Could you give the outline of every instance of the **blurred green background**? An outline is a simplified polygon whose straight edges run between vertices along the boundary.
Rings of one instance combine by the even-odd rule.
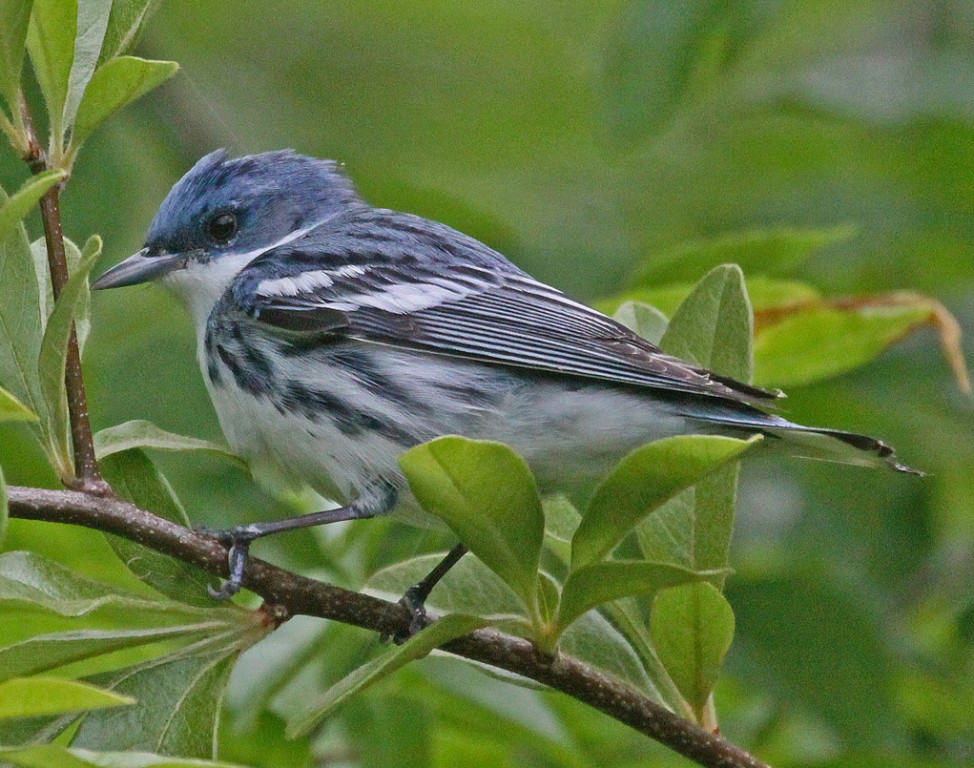
[[[487,242],[539,278],[592,302],[621,290],[632,273],[683,241],[768,226],[855,226],[855,237],[821,250],[790,275],[835,296],[912,289],[942,301],[967,330],[974,328],[974,2],[899,0],[678,0],[474,1],[227,3],[163,0],[136,53],[181,62],[181,75],[110,122],[86,144],[62,203],[66,233],[79,243],[95,231],[105,237],[105,268],[136,249],[163,195],[200,155],[222,145],[241,153],[286,147],[342,161],[368,201],[436,218]],[[866,368],[823,383],[789,389],[789,418],[875,434],[897,446],[901,459],[930,473],[924,480],[795,460],[760,460],[744,469],[729,598],[738,616],[738,634],[716,699],[725,735],[781,766],[974,766],[974,407],[956,386],[932,331],[913,334]],[[249,654],[236,672],[228,706],[226,757],[261,765],[511,765],[622,766],[687,764],[613,722],[563,699],[503,686],[452,662],[428,660],[348,708],[313,748],[281,740],[279,715],[289,706],[283,693],[262,714],[244,713],[248,690],[300,649],[316,660],[284,685],[285,694],[316,689],[362,655],[369,637],[346,628],[318,638],[319,625],[296,622]],[[144,417],[169,430],[202,437],[220,436],[195,363],[195,341],[187,316],[156,287],[98,294],[85,370],[95,428]],[[354,545],[340,563],[321,554],[328,544],[316,533],[260,543],[258,555],[353,585],[379,565],[440,543],[431,535],[380,522],[346,539]],[[194,520],[223,524],[269,514],[274,505],[245,475],[212,458],[161,456],[161,462]],[[97,576],[110,572],[107,550],[95,537],[52,537],[49,527],[15,524],[8,547],[29,546]],[[0,431],[0,461],[11,484],[52,484],[55,480],[21,428]],[[14,190],[25,174],[10,152],[0,155],[0,184]]]

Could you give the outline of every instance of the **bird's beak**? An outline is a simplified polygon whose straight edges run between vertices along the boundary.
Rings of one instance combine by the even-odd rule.
[[[186,254],[171,254],[148,248],[144,248],[108,270],[95,280],[91,286],[91,290],[97,290],[128,286],[143,283],[161,277],[186,266]]]

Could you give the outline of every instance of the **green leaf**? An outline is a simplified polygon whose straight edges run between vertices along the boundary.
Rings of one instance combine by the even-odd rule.
[[[9,421],[37,421],[39,417],[21,403],[10,393],[0,387],[0,422]]]
[[[136,449],[130,449],[101,458],[99,465],[104,478],[119,496],[141,508],[184,526],[190,527],[188,517],[170,485],[144,453]],[[196,567],[123,538],[108,535],[107,540],[120,559],[135,576],[163,594],[180,601],[205,607],[214,605],[206,589],[210,581],[208,575]]]
[[[504,580],[515,591],[535,617],[537,605],[538,565],[544,533],[544,516],[534,479],[524,460],[506,446],[498,443],[447,436],[413,448],[399,458],[413,493],[424,509],[444,521],[470,550]]]
[[[47,320],[54,305],[53,292],[53,287],[50,276],[50,267],[48,257],[46,240],[43,236],[30,243],[30,254],[34,265],[34,269],[38,286],[40,313],[46,327]],[[69,274],[76,270],[77,264],[69,265]],[[65,239],[65,247],[66,259],[68,254],[67,239]]]
[[[694,486],[681,492],[669,500],[652,515],[641,522],[636,529],[637,538],[643,557],[648,560],[671,563],[691,569],[695,568],[696,550],[694,537],[697,532],[695,524],[696,491]]]
[[[197,757],[210,755],[215,747],[215,729],[228,676],[238,655],[268,634],[275,626],[260,613],[238,610],[230,612],[218,608],[224,619],[184,628],[173,627],[139,632],[100,632],[76,633],[75,644],[60,648],[63,661],[58,662],[57,649],[43,649],[50,657],[50,667],[110,652],[109,642],[122,643],[128,639],[134,646],[152,642],[149,652],[171,633],[187,630],[184,634],[173,634],[171,638],[190,644],[162,657],[86,678],[86,682],[136,700],[135,705],[122,711],[104,711],[62,716],[21,727],[14,735],[22,743],[31,738],[50,738],[78,722],[72,745],[100,749],[128,749],[172,752]],[[100,639],[102,646],[87,649],[77,644]],[[21,653],[21,663],[39,665],[34,657]],[[101,669],[116,659],[98,660]],[[64,633],[63,641],[70,641],[69,633]],[[62,639],[51,635],[50,641]]]
[[[644,302],[626,301],[613,313],[613,318],[624,325],[644,339],[658,345],[668,325],[668,318],[655,307]]]
[[[68,748],[58,745],[44,744],[18,748],[0,748],[0,758],[4,763],[27,768],[241,768],[227,763],[165,756],[139,752],[94,752],[86,749]]]
[[[821,293],[813,287],[801,282],[758,275],[751,275],[746,278],[746,290],[755,313],[765,311],[769,313],[776,313],[789,308],[819,301],[821,297]]]
[[[560,564],[567,567],[571,558],[571,540],[582,516],[569,499],[561,494],[556,496],[546,496],[543,500],[543,508],[545,515],[545,549],[553,555]]]
[[[242,461],[232,453],[226,446],[206,440],[180,435],[163,430],[151,422],[144,420],[131,420],[122,424],[104,429],[95,434],[93,439],[96,452],[100,459],[128,450],[148,448],[169,451],[207,451],[233,460],[242,465]]]
[[[53,151],[58,154],[63,147],[65,133],[71,127],[86,88],[94,73],[108,25],[112,2],[107,0],[35,0],[27,42],[35,74],[47,107],[52,129]]]
[[[72,466],[70,450],[70,429],[64,381],[68,342],[76,311],[88,289],[87,280],[88,274],[101,252],[101,239],[93,236],[87,243],[76,272],[68,280],[52,311],[41,343],[38,361],[38,370],[41,390],[49,418],[41,424],[52,445],[59,447],[62,462],[58,470],[63,472]]]
[[[77,5],[77,30],[63,114],[63,126],[66,131],[71,127],[87,87],[95,71],[106,32],[112,4],[112,0],[81,0]]]
[[[13,234],[18,225],[25,216],[34,209],[43,195],[54,185],[65,178],[65,173],[57,170],[43,172],[29,178],[13,196],[2,200],[0,207],[0,241],[5,241]]]
[[[0,0],[0,96],[4,97],[11,115],[19,110],[18,98],[27,31],[33,0]]]
[[[712,570],[719,572],[727,566],[727,553],[732,535],[738,466],[732,465],[720,469],[670,500],[637,527],[636,533],[643,556],[648,559],[680,565],[697,571]],[[723,576],[708,579],[717,586],[723,583]]]
[[[100,256],[103,244],[99,235],[91,235],[80,250],[73,241],[66,238],[64,240],[66,258],[69,276],[73,276],[82,266],[93,252],[95,261]],[[91,295],[88,283],[86,279],[81,288],[81,293],[76,305],[74,322],[79,348],[79,353],[83,355],[86,343],[91,327]],[[56,305],[51,294],[51,306]]]
[[[146,616],[156,613],[161,617],[184,616],[197,619],[201,617],[212,618],[214,610],[212,603],[204,610],[181,603],[162,600],[154,600],[120,591],[118,587],[95,581],[79,575],[53,561],[31,552],[16,551],[0,554],[0,606],[7,604],[29,605],[67,617],[83,616],[103,608],[118,608],[130,614],[136,612]]]
[[[603,614],[629,645],[640,660],[655,693],[654,698],[664,704],[682,717],[692,719],[693,715],[691,707],[684,699],[656,654],[649,631],[648,623],[649,611],[653,593],[615,601],[602,605],[598,611],[590,611],[582,616],[578,621],[585,621],[588,617]]]
[[[63,115],[69,86],[69,80],[75,53],[75,40],[78,29],[78,0],[35,0],[27,37],[27,46],[36,79],[43,95],[55,140],[60,143],[64,133]]]
[[[765,312],[772,319],[782,310],[821,300],[821,293],[809,285],[796,281],[752,274],[746,277],[746,291],[755,313]],[[614,313],[626,302],[650,305],[667,316],[672,316],[683,301],[696,289],[696,283],[680,282],[651,287],[646,287],[627,290],[613,297],[597,302],[597,307],[605,312]]]
[[[664,588],[696,581],[702,578],[720,575],[722,572],[704,571],[699,573],[689,569],[667,563],[640,561],[606,561],[593,564],[572,572],[563,588],[558,617],[558,623],[562,630],[591,608],[624,597],[638,595],[651,595]]]
[[[15,226],[13,233],[0,243],[0,382],[22,403],[41,418],[46,418],[46,409],[40,390],[37,362],[45,322],[39,308],[38,280],[34,270],[29,246],[23,226]],[[51,447],[45,444],[45,449],[53,455]],[[0,200],[5,198],[0,190]]]
[[[370,687],[412,661],[426,656],[434,649],[484,626],[489,623],[483,618],[461,614],[452,614],[441,618],[412,637],[404,644],[390,649],[353,672],[327,691],[304,712],[289,723],[287,729],[288,738],[294,738],[306,735],[353,695]]]
[[[751,347],[753,332],[753,318],[745,287],[743,274],[737,265],[723,265],[715,268],[702,278],[673,316],[659,344],[665,352],[746,383],[751,380]]]
[[[129,56],[113,59],[97,70],[88,85],[78,110],[71,139],[73,147],[77,148],[90,136],[105,119],[166,81],[178,70],[178,63],[165,61],[151,61]]]
[[[922,304],[871,305],[867,302],[859,306],[852,305],[842,308],[816,305],[792,312],[775,323],[762,327],[755,343],[755,381],[760,385],[789,386],[803,385],[841,374],[858,367],[874,359],[890,346],[912,330],[929,322],[931,308]]]
[[[746,383],[751,381],[753,318],[742,271],[736,265],[718,266],[703,277],[677,309],[661,341],[661,347],[664,351]],[[679,563],[696,570],[723,569],[727,564],[727,554],[732,536],[739,467],[732,465],[720,469],[670,501],[638,526],[637,533],[644,556],[648,558]],[[712,579],[715,584],[722,584],[723,578],[719,576]]]
[[[29,244],[38,282],[41,313],[45,326],[55,305],[46,240],[42,237]],[[90,315],[91,303],[90,290],[86,284],[78,301],[75,316],[75,326],[80,352],[83,354],[91,324]],[[69,276],[77,272],[82,259],[82,254],[87,253],[94,248],[101,249],[101,239],[97,236],[91,236],[82,250],[70,239],[64,238],[65,257]]]
[[[100,689],[82,682],[53,677],[10,678],[0,684],[0,719],[44,716],[74,711],[123,706],[134,703],[133,699]]]
[[[704,720],[704,710],[720,671],[725,656],[730,647],[734,632],[734,617],[732,609],[718,589],[705,581],[665,589],[656,595],[651,612],[650,627],[654,645],[661,660],[682,694],[692,707],[699,722]]]
[[[641,661],[631,645],[606,617],[593,610],[577,618],[563,632],[558,642],[558,650],[610,675],[624,681],[658,701],[659,695],[651,682]]]
[[[553,540],[569,544],[581,518],[580,514],[569,498],[563,495],[554,495],[543,498],[543,508],[545,515],[546,535]]]
[[[66,238],[64,240],[64,254],[68,264],[68,275],[72,276],[92,260],[97,261],[102,249],[102,239],[97,235],[93,235],[85,241],[84,245],[79,252],[78,246]],[[74,330],[78,337],[78,352],[83,355],[91,328],[91,290],[86,279],[81,287],[81,294],[74,310]],[[52,303],[55,296],[51,295]],[[90,270],[91,266],[86,267]]]
[[[106,479],[120,497],[157,515],[185,527],[190,527],[190,522],[186,513],[171,487],[165,479],[155,468],[151,461],[140,449],[128,449],[118,453],[113,453],[103,459],[100,465]]]
[[[268,634],[275,626],[261,614],[229,606],[198,610],[182,606],[196,617],[195,623],[139,630],[118,629],[65,632],[33,637],[0,649],[0,678],[40,672],[125,649],[175,640],[192,644],[162,658],[90,678],[87,682],[138,700],[133,714],[95,712],[83,714],[73,744],[98,748],[136,748],[203,756],[212,753],[214,724],[229,671],[238,654]],[[78,716],[67,715],[39,724],[49,737],[66,729]],[[14,588],[15,596],[49,589],[51,581]],[[34,728],[18,735],[42,734]]]
[[[637,288],[624,290],[594,303],[595,308],[606,314],[613,315],[625,304],[630,302],[640,305],[652,307],[668,318],[675,312],[679,305],[693,289],[693,283],[682,283],[667,284],[651,288]]]
[[[795,385],[811,383],[840,374],[871,361],[891,345],[918,328],[930,325],[938,330],[949,361],[955,369],[963,369],[962,355],[958,354],[953,327],[955,322],[941,305],[926,296],[904,292],[849,298],[826,299],[815,288],[799,282],[753,275],[747,278],[745,295],[754,307],[754,379],[760,386]],[[617,307],[624,321],[633,304],[647,302],[673,314],[701,287],[681,283],[653,289],[638,289],[598,303],[603,310],[610,312]],[[669,340],[660,340],[665,351],[688,356],[722,373],[733,371],[723,362],[704,362],[710,355],[705,349],[689,352]],[[702,336],[685,326],[680,333],[690,342]],[[727,330],[741,323],[736,319],[733,323],[718,323],[714,328]],[[717,348],[726,351],[733,350],[732,344],[720,343]],[[724,296],[723,307],[730,309],[729,296]],[[965,380],[965,374],[958,373],[959,380]]]
[[[202,621],[198,623],[141,630],[80,630],[40,635],[0,648],[0,681],[18,677],[47,672],[74,662],[114,652],[123,649],[137,647],[175,638],[198,639],[226,627],[226,622],[217,621],[207,622]]]
[[[245,642],[238,633],[203,641],[164,657],[132,667],[91,677],[89,682],[122,695],[133,697],[138,704],[122,709],[95,711],[83,715],[71,745],[96,750],[146,751],[200,758],[214,758],[216,751],[216,729],[228,679],[237,657],[251,642]]]
[[[147,19],[159,4],[159,0],[114,0],[112,7],[98,64],[100,66],[110,60],[127,53],[136,43]]]
[[[781,274],[793,271],[817,251],[847,240],[856,234],[856,227],[846,224],[825,228],[811,228],[805,229],[782,227],[727,233],[711,238],[686,242],[656,256],[632,281],[632,286],[653,288],[662,284],[693,280],[700,274],[720,264],[737,264],[748,274]]]
[[[741,457],[743,453],[752,447],[757,438],[744,441],[720,436],[686,435],[662,439],[637,449],[624,458],[598,487],[573,538],[572,547],[572,570],[576,571],[603,558],[643,519],[670,498],[722,466]]]

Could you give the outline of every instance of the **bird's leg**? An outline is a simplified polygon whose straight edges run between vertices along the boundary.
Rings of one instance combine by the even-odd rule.
[[[443,559],[420,581],[406,590],[399,602],[409,610],[412,616],[407,636],[397,636],[393,639],[397,642],[402,642],[418,632],[425,626],[427,619],[425,607],[425,602],[432,590],[455,564],[469,551],[465,544],[459,543],[451,549]]]
[[[252,523],[233,527],[229,529],[212,531],[205,528],[197,528],[198,532],[214,537],[222,543],[229,545],[228,559],[229,579],[222,582],[218,588],[208,587],[211,597],[218,600],[227,600],[241,590],[244,571],[249,554],[249,545],[256,539],[283,532],[351,520],[372,518],[390,511],[395,506],[397,495],[395,488],[387,483],[381,483],[349,504],[340,508],[299,515],[279,520]]]

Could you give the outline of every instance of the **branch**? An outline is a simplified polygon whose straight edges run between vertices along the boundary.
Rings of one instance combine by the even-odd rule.
[[[764,763],[719,736],[681,718],[630,687],[608,677],[576,659],[562,655],[551,657],[538,652],[530,641],[501,634],[493,629],[482,629],[445,645],[442,650],[535,680],[591,706],[707,768],[767,768]],[[73,491],[58,491],[12,486],[8,488],[10,516],[15,518],[80,525],[127,538],[162,553],[191,564],[217,576],[227,577],[227,551],[219,542],[114,498],[104,498]],[[290,615],[302,614],[346,623],[387,635],[407,632],[411,616],[403,606],[316,581],[252,558],[248,563],[243,584],[270,604],[279,605]]]
[[[71,483],[80,490],[102,494],[109,493],[108,485],[101,478],[93,445],[77,335],[73,322],[69,336],[66,359],[65,380],[75,466],[76,483]],[[41,198],[40,207],[44,231],[54,299],[58,298],[69,278],[62,228],[59,201],[61,184],[55,184]],[[28,149],[24,158],[34,175],[52,168],[37,137],[28,105],[21,94],[21,112],[28,141]]]

